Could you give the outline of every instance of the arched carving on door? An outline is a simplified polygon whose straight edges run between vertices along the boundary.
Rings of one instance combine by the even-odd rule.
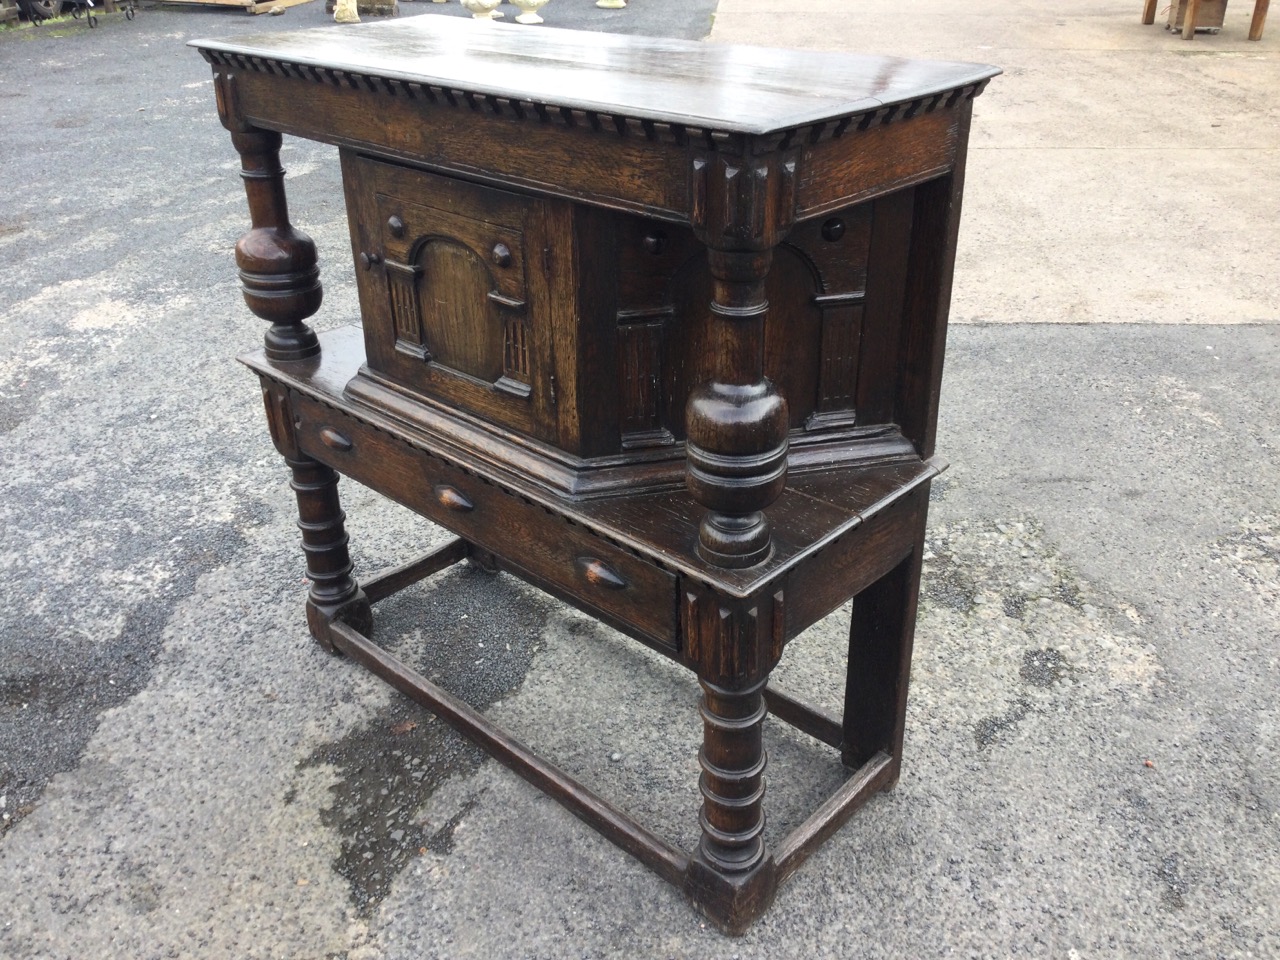
[[[504,372],[504,322],[488,295],[495,285],[485,260],[466,245],[445,237],[428,237],[416,248],[413,261],[420,271],[418,282],[418,305],[426,348],[433,362],[489,383],[497,381]]]

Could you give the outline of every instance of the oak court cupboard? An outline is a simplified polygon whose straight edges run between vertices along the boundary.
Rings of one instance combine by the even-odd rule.
[[[253,227],[235,247],[246,304],[270,325],[263,348],[242,358],[260,379],[272,439],[291,470],[311,588],[305,610],[312,635],[413,697],[674,885],[723,931],[740,933],[769,906],[778,886],[871,795],[895,784],[901,767],[905,709],[930,480],[946,466],[933,454],[939,390],[972,102],[996,71],[988,66],[693,43],[422,17],[367,25],[193,43],[212,67],[219,115],[239,153]],[[694,671],[701,687],[700,841],[693,852],[674,847],[370,640],[373,603],[464,558],[520,577]],[[314,243],[290,221],[279,157],[282,133],[338,146],[361,311],[358,323],[319,336],[306,324],[323,299]],[[763,727],[770,715],[833,747],[850,773],[843,786],[788,837],[766,844]],[[421,559],[373,577],[354,578],[337,488],[339,474],[366,485],[451,530],[458,539]],[[844,715],[833,717],[768,683],[790,640],[853,597]]]

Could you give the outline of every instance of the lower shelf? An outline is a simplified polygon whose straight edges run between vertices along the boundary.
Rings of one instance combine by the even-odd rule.
[[[320,357],[277,363],[257,354],[243,359],[260,377],[272,439],[291,467],[311,587],[307,622],[322,645],[344,653],[433,712],[681,890],[716,927],[741,934],[770,905],[778,887],[872,794],[895,784],[900,767],[909,672],[930,481],[946,464],[909,455],[796,473],[768,511],[773,527],[769,554],[752,568],[720,568],[696,551],[702,508],[686,490],[624,492],[587,501],[563,495],[515,469],[482,438],[456,435],[447,423],[413,422],[346,397],[345,388],[362,359],[350,331],[325,334]],[[510,572],[696,672],[701,688],[701,838],[693,852],[673,846],[369,640],[373,603],[464,558]],[[837,750],[849,777],[804,823],[771,848],[765,842],[763,725],[769,714]],[[453,532],[459,539],[425,557],[359,584],[354,580],[337,488],[339,475],[349,477]],[[832,717],[768,686],[768,677],[792,637],[853,599],[843,718]]]
[[[339,617],[326,624],[332,646],[436,715],[481,748],[671,884],[681,888],[694,905],[715,922],[718,913],[704,898],[705,884],[688,882],[694,856],[662,839],[626,813],[543,758],[487,718],[386,651]],[[880,750],[849,776],[842,786],[804,822],[778,844],[767,864],[775,876],[770,889],[783,882],[872,795],[888,786],[892,778],[892,757]],[[459,539],[413,562],[369,579],[363,587],[370,602],[381,600],[471,555],[471,545]],[[789,696],[770,691],[765,697],[778,718],[819,739],[839,748],[837,720]],[[766,899],[746,920],[750,922],[769,905]],[[741,926],[726,931],[740,933]]]

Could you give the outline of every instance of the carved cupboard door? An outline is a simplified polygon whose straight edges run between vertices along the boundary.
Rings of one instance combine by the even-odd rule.
[[[547,225],[546,201],[344,152],[345,175],[365,333],[368,375],[401,390],[436,401],[444,407],[543,439],[555,440],[552,338],[544,305],[539,303]]]

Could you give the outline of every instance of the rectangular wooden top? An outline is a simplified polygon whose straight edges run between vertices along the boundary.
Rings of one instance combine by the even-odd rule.
[[[874,56],[723,45],[547,28],[534,28],[437,15],[423,15],[402,20],[219,40],[195,40],[190,45],[202,50],[456,90],[553,107],[595,111],[648,121],[750,135],[765,135],[935,95],[985,81],[1000,72],[992,66]]]

